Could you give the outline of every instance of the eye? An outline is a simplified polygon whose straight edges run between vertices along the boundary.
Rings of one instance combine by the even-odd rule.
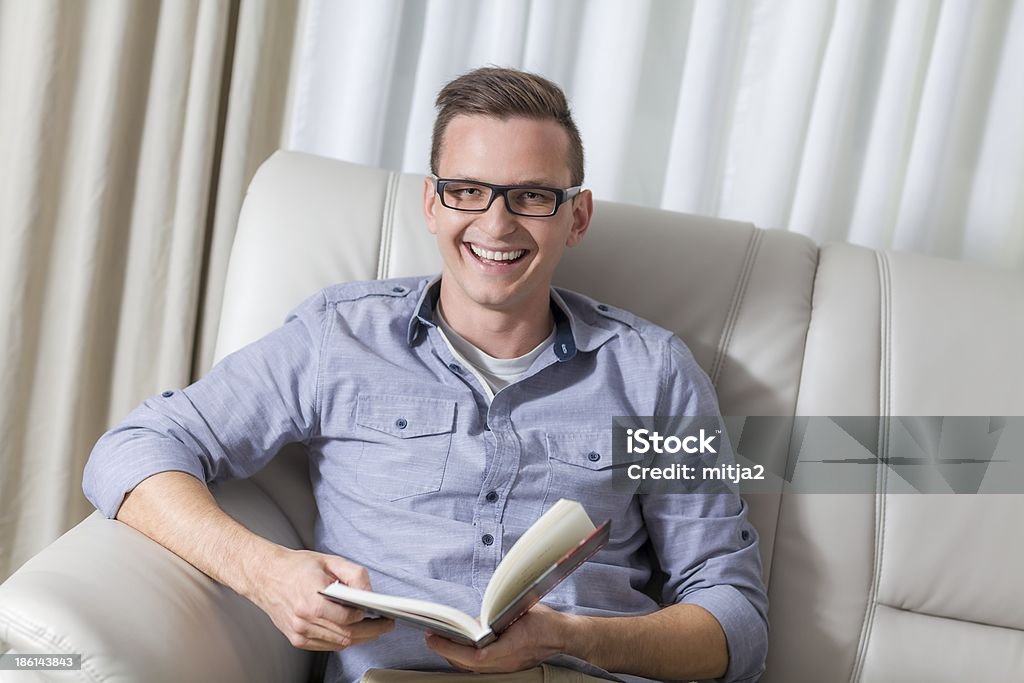
[[[524,206],[540,208],[544,207],[545,209],[556,201],[554,194],[541,188],[525,188],[518,191],[515,196],[516,201]]]
[[[454,199],[477,199],[486,195],[486,189],[480,186],[469,183],[459,183],[451,182],[446,184],[444,190],[445,194]]]

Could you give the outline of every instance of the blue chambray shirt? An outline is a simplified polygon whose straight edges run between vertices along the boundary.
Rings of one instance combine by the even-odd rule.
[[[714,389],[682,341],[672,333],[628,313],[567,290],[552,288],[551,299],[556,325],[555,343],[538,357],[523,378],[498,392],[489,404],[478,379],[455,359],[431,319],[441,282],[435,277],[345,283],[323,289],[292,311],[281,328],[221,360],[201,381],[147,400],[98,441],[85,468],[84,491],[105,516],[114,518],[125,495],[146,477],[164,470],[186,471],[206,483],[251,476],[289,442],[301,442],[309,449],[311,482],[319,512],[315,528],[316,550],[343,556],[367,568],[375,591],[434,600],[476,615],[487,584],[502,556],[530,525],[559,498],[581,500],[593,520],[612,519],[611,543],[543,599],[556,609],[601,616],[642,615],[661,606],[643,591],[652,576],[648,540],[667,576],[661,602],[699,604],[716,617],[726,633],[730,659],[725,681],[755,680],[763,668],[767,646],[767,608],[756,533],[747,520],[746,504],[736,495],[661,494],[629,495],[612,490],[611,421],[617,415],[719,415]],[[331,654],[326,680],[357,681],[369,667],[444,670],[448,664],[425,646],[421,632],[400,626],[377,640]],[[605,671],[564,656],[555,662],[610,679]],[[620,674],[620,680],[646,680]]]

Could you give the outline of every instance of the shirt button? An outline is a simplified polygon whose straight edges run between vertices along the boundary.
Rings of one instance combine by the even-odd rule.
[[[463,369],[459,364],[455,363],[450,363],[448,367],[449,367],[449,369],[456,373],[462,374],[463,370]]]
[[[174,392],[169,390],[161,393],[161,396],[165,398],[169,398],[169,397],[173,396]]]
[[[490,534],[484,534],[481,539],[484,545],[491,546],[494,542],[494,537]]]
[[[749,541],[750,537],[750,535],[749,531],[745,530],[744,529],[741,533],[741,537],[744,542]]]
[[[609,306],[602,304],[597,305],[598,310],[605,312],[609,310]]]
[[[408,424],[407,420],[404,418],[398,418],[395,422],[395,427],[399,429],[405,429]]]
[[[395,287],[391,290],[395,293],[402,293],[406,290],[402,287],[398,286]]]
[[[601,456],[597,451],[591,451],[587,456],[588,460],[592,462],[596,462],[600,460]]]
[[[495,503],[499,497],[495,491],[491,491],[486,494],[485,499],[488,503]]]

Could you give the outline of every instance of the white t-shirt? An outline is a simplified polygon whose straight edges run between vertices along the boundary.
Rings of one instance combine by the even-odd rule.
[[[545,349],[553,344],[555,333],[554,325],[550,334],[533,349],[526,354],[516,358],[506,359],[495,358],[487,354],[460,335],[449,325],[438,303],[436,311],[436,319],[443,338],[455,357],[464,363],[480,381],[490,400],[504,387],[516,381],[529,369],[533,362]]]

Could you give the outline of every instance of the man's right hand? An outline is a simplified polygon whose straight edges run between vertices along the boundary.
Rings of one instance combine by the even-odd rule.
[[[220,583],[231,588],[259,606],[295,647],[311,650],[339,650],[351,645],[372,640],[393,628],[391,620],[364,619],[363,612],[337,605],[317,593],[335,580],[359,588],[370,589],[369,576],[364,568],[340,557],[308,551],[291,550],[258,536],[225,513],[216,503],[206,485],[188,473],[168,470],[147,478],[128,494],[117,513],[117,519],[133,527],[170,550]]]
[[[357,644],[373,640],[394,628],[394,621],[386,619],[366,619],[363,611],[332,602],[317,592],[336,580],[355,588],[371,590],[368,573],[365,568],[340,557],[311,551],[281,548],[263,568],[262,579],[254,589],[250,599],[272,618],[274,624],[288,639],[293,646],[306,650],[335,651]]]

